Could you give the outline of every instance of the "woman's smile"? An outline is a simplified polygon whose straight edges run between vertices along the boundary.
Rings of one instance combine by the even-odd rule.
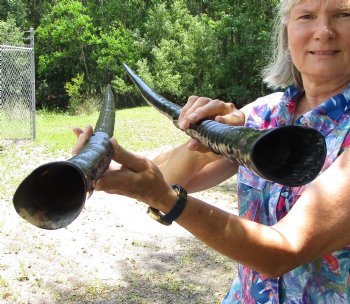
[[[331,57],[335,55],[340,52],[337,50],[321,50],[319,51],[310,51],[310,53],[314,55],[327,57]]]
[[[318,82],[318,81],[348,82],[350,79],[350,6],[349,2],[308,0],[300,2],[292,8],[289,20],[287,26],[289,47],[293,62],[295,66],[301,74],[305,86],[307,81]]]

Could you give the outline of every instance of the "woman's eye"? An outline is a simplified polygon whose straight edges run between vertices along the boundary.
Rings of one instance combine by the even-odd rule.
[[[305,20],[309,20],[313,18],[313,16],[308,14],[306,15],[302,15],[298,17],[298,19]]]
[[[348,12],[342,12],[338,14],[338,17],[343,18],[350,17],[350,13]]]

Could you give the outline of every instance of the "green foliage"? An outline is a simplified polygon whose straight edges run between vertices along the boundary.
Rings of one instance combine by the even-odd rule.
[[[22,44],[23,42],[23,34],[22,32],[16,25],[15,19],[11,18],[9,18],[5,21],[1,21],[0,19],[0,44]]]
[[[64,87],[65,83],[78,73],[84,73],[86,79],[90,82],[90,68],[94,67],[93,63],[90,58],[92,50],[96,44],[97,41],[91,19],[86,13],[86,10],[80,1],[63,0],[58,2],[52,9],[52,11],[42,19],[41,24],[36,30],[37,38],[37,54],[39,55],[38,70],[41,79],[45,79],[47,84],[51,88],[50,92],[51,96],[50,100],[53,102],[58,98],[64,94]]]
[[[40,107],[68,109],[69,101],[64,87],[78,74],[85,75],[80,87],[83,96],[99,95],[106,84],[112,82],[114,87],[122,98],[129,98],[138,94],[123,69],[121,63],[125,62],[145,79],[147,83],[163,95],[179,103],[184,103],[189,95],[201,95],[235,101],[240,106],[266,93],[267,89],[261,84],[260,71],[267,62],[271,40],[271,32],[277,0],[260,1],[256,0],[222,0],[218,1],[196,0],[92,0],[88,1],[72,0],[40,0],[32,1],[16,0],[10,1],[0,0],[0,18],[5,19],[16,11],[17,25],[32,25],[36,26],[37,86],[37,98]],[[19,20],[26,18],[25,22]]]
[[[96,64],[97,75],[99,75],[96,86],[110,83],[114,77],[118,77],[123,73],[122,62],[132,64],[139,58],[139,54],[137,50],[132,36],[132,32],[126,28],[121,22],[115,22],[109,26],[106,32],[101,32],[95,51],[93,53],[93,57]]]
[[[70,114],[77,114],[82,104],[81,92],[81,87],[84,81],[84,74],[79,74],[78,72],[77,76],[72,78],[71,82],[67,82],[65,85],[65,89],[70,98],[69,103],[68,109]]]
[[[218,79],[220,83],[222,95],[227,98],[233,100],[237,100],[242,104],[265,93],[265,89],[262,85],[260,75],[261,70],[267,62],[267,55],[269,53],[271,42],[271,31],[274,19],[273,14],[273,10],[276,5],[277,1],[272,0],[263,2],[255,0],[246,1],[240,0],[227,11],[217,23],[217,35],[221,43],[221,60],[222,66],[221,75]]]
[[[215,60],[217,56],[216,39],[213,28],[208,21],[209,19],[204,16],[192,16],[182,0],[174,0],[171,4],[161,3],[155,6],[149,13],[149,17],[145,25],[146,30],[145,35],[145,39],[152,48],[149,52],[151,56],[148,62],[148,69],[141,70],[140,73],[143,77],[150,78],[156,90],[165,95],[174,97],[178,103],[183,103],[186,99],[186,97],[193,94],[214,96],[216,92],[210,82],[214,71],[216,70],[216,62]],[[150,71],[151,75],[146,73],[144,77],[143,70]]]
[[[28,16],[28,10],[26,2],[23,0],[10,0],[12,1],[4,0],[0,0],[0,20],[4,20],[11,19],[15,21],[16,26],[22,29],[29,27]]]
[[[117,20],[121,22],[124,26],[132,30],[138,28],[142,23],[145,17],[147,12],[147,8],[151,5],[152,1],[146,0],[130,0],[126,1],[116,0],[91,0],[87,1],[85,5],[90,14],[88,15],[94,16],[94,24],[97,28],[101,28],[103,30],[109,27],[109,25],[113,23]]]

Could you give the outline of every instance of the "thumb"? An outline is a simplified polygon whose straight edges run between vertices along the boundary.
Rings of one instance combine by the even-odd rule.
[[[75,135],[77,138],[77,142],[75,146],[74,146],[72,150],[72,154],[75,155],[79,153],[84,146],[88,141],[89,139],[93,134],[93,130],[92,126],[88,125],[89,126],[86,126],[84,130],[83,130],[79,128],[73,128],[72,130]]]
[[[221,116],[217,116],[215,117],[215,121],[229,125],[234,126],[243,126],[245,123],[245,116],[243,112],[237,110],[233,113],[231,113]]]
[[[206,153],[210,151],[210,149],[202,144],[201,142],[195,139],[190,139],[187,144],[187,149],[190,151],[195,151],[203,153]]]
[[[143,157],[132,152],[128,151],[118,144],[115,138],[114,137],[111,141],[114,150],[113,154],[112,159],[123,166],[134,172],[140,172],[145,170],[148,168],[148,164],[147,159]]]

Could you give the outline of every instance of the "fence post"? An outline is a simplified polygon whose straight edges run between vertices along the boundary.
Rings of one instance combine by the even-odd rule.
[[[0,45],[0,110],[2,107],[4,102],[3,99],[3,88],[4,90],[3,85],[3,66],[2,49],[2,45]],[[1,124],[1,120],[0,122]]]
[[[32,100],[32,124],[33,122],[32,130],[32,134],[34,140],[36,137],[36,108],[35,89],[35,60],[34,41],[34,29],[30,27],[30,45],[32,49],[31,52],[31,72]]]

